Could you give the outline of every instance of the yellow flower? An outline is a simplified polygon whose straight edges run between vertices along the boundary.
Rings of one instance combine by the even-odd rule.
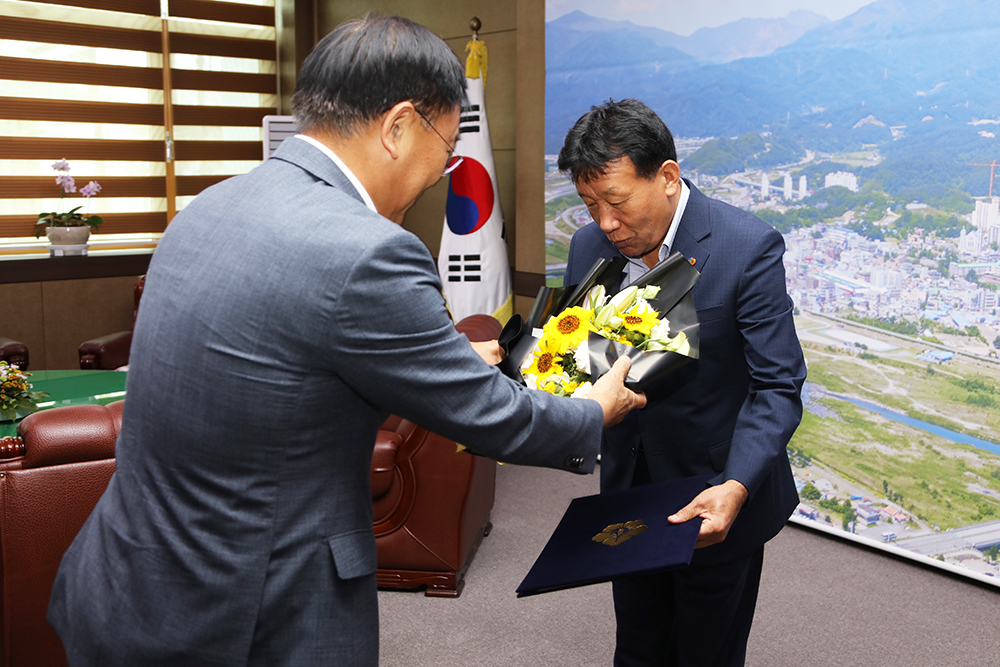
[[[563,360],[559,354],[558,347],[546,335],[539,342],[539,349],[533,352],[535,358],[531,365],[523,373],[538,376],[538,385],[541,386],[543,379],[555,373],[562,373],[563,369],[559,363]]]
[[[632,313],[622,315],[623,321],[623,325],[627,330],[636,331],[648,336],[651,330],[659,321],[655,311],[648,311],[641,313]]]
[[[552,318],[543,327],[544,338],[550,339],[555,343],[558,353],[562,354],[574,348],[588,336],[592,311],[581,307],[572,307],[565,310],[557,316]]]

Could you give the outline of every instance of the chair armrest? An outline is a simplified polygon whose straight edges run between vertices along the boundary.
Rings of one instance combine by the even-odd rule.
[[[372,498],[377,499],[385,495],[392,486],[395,477],[396,455],[403,440],[400,434],[386,430],[378,430],[372,458],[370,480]]]
[[[113,370],[128,364],[132,335],[132,331],[121,331],[85,341],[78,348],[81,369],[96,369]]]
[[[18,425],[18,433],[24,444],[24,457],[21,463],[22,470],[63,464],[114,458],[115,442],[121,426],[121,407],[119,402],[110,406],[94,405],[77,405],[54,408],[33,413],[24,418]]]
[[[456,328],[459,332],[464,334],[473,342],[480,342],[493,340],[497,339],[499,335],[502,331],[503,327],[497,319],[489,315],[479,314],[474,314],[464,318],[456,324]]]
[[[28,367],[29,356],[27,346],[15,340],[0,336],[0,360],[5,360],[12,365],[24,370]]]

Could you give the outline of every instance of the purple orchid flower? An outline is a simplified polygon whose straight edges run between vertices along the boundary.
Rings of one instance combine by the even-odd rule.
[[[90,181],[87,185],[83,187],[79,190],[80,194],[87,198],[91,197],[97,194],[101,190],[101,186],[95,181]]]
[[[64,173],[56,177],[56,184],[63,188],[64,193],[69,193],[76,192],[75,180],[70,176]]]

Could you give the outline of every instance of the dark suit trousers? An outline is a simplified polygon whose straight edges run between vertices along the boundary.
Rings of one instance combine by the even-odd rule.
[[[617,638],[614,667],[739,667],[744,665],[746,646],[755,610],[764,550],[762,546],[748,557],[719,565],[690,567],[665,573],[624,578],[612,582],[617,624]],[[649,483],[643,457],[639,454],[634,484]]]

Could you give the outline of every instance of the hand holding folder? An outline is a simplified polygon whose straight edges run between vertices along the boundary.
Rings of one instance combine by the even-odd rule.
[[[685,507],[707,487],[710,476],[700,476],[646,485],[619,491],[574,499],[536,561],[517,589],[518,597],[604,582],[629,575],[646,574],[683,567],[689,564],[698,538],[702,520],[697,517],[683,523],[671,524],[667,518]]]
[[[695,548],[700,548],[721,542],[725,539],[732,524],[748,497],[748,490],[737,480],[729,480],[723,484],[709,487],[696,496],[689,504],[667,519],[672,523],[683,523],[697,516],[702,517],[703,521]]]

